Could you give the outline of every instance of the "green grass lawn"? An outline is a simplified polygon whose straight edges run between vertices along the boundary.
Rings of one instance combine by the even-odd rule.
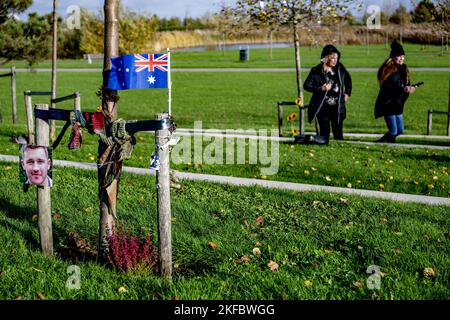
[[[243,73],[181,72],[173,73],[172,112],[179,127],[193,127],[195,121],[202,121],[203,128],[242,129],[277,128],[277,101],[293,101],[296,97],[295,74],[282,72]],[[448,72],[412,72],[413,82],[424,81],[425,85],[409,98],[406,104],[404,114],[406,134],[426,134],[428,109],[447,111],[448,87]],[[375,72],[353,72],[352,76],[353,80],[353,93],[347,108],[348,114],[344,124],[344,132],[385,133],[385,124],[382,119],[374,119],[373,110],[378,88]],[[167,110],[167,90],[130,90],[120,92],[119,117],[126,119],[150,119],[157,113]],[[101,83],[101,74],[95,73],[58,73],[58,96],[68,95],[76,91],[81,91],[81,106],[83,111],[95,111],[99,104],[99,100],[95,94]],[[18,122],[22,124],[26,123],[23,92],[27,90],[38,91],[48,91],[51,77],[49,73],[18,73],[17,84]],[[0,107],[4,123],[12,123],[10,93],[0,95]],[[433,116],[433,134],[446,134],[447,120],[445,116],[437,115]],[[48,97],[34,96],[33,103],[48,103]],[[66,109],[73,108],[73,102],[65,102],[57,106]],[[2,93],[6,91],[8,81],[0,82]],[[314,125],[308,124],[306,129],[314,132]],[[310,94],[305,92],[305,101],[309,102]],[[308,75],[303,72],[303,80]]]
[[[295,68],[295,57],[293,48],[273,48],[272,60],[269,56],[269,49],[250,49],[249,61],[239,61],[239,50],[214,51],[192,52],[171,52],[172,60],[171,64],[173,68]],[[342,62],[348,67],[367,67],[378,68],[389,55],[390,51],[390,47],[386,48],[384,44],[379,44],[368,46],[353,45],[337,46],[342,53]],[[404,44],[404,48],[406,53],[406,63],[411,67],[450,67],[450,53],[446,50],[442,56],[442,50],[440,46],[409,44]],[[301,51],[302,67],[309,68],[319,63],[322,47],[301,47]],[[102,68],[103,64],[103,60],[94,60],[92,64],[88,64],[87,60],[59,60],[57,66],[60,68]],[[25,62],[21,61],[15,61],[4,65],[5,68],[14,65],[18,68],[23,68],[27,67]],[[47,60],[36,64],[33,68],[51,68],[51,61]]]
[[[38,222],[32,217],[36,213],[35,188],[24,194],[17,178],[17,169],[9,163],[0,163],[0,271],[0,299],[159,299],[358,299],[446,299],[450,296],[449,269],[449,236],[450,222],[447,207],[408,204],[327,193],[293,192],[182,181],[182,189],[172,192],[172,222],[174,277],[172,283],[146,271],[135,271],[129,274],[109,269],[81,254],[68,257],[63,254],[68,248],[69,233],[74,231],[92,247],[96,246],[98,225],[97,172],[70,169],[58,170],[52,190],[53,230],[56,256],[48,258],[39,253]],[[119,194],[118,209],[119,221],[129,224],[130,233],[143,237],[156,229],[155,178],[123,174]],[[66,289],[67,268],[70,264],[79,266],[81,273],[81,290]],[[367,287],[367,268],[373,265],[379,266],[382,273],[380,290]],[[432,268],[436,276],[424,276],[424,268]],[[272,272],[267,265],[271,260],[279,266]],[[248,256],[249,262],[242,262],[242,256]],[[209,242],[216,243],[216,250],[210,247]],[[77,195],[66,191],[77,189]],[[122,293],[118,291],[122,286],[127,290]],[[252,249],[260,248],[260,255]]]

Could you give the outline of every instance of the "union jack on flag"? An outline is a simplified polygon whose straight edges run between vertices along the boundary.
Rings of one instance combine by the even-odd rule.
[[[170,61],[168,54],[130,54],[111,59],[112,65],[109,77],[108,88],[115,90],[139,89],[160,88],[168,88],[168,84],[170,75]]]

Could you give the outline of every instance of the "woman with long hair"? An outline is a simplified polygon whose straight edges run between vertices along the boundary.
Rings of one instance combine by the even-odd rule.
[[[376,118],[384,117],[388,130],[380,139],[375,142],[381,142],[396,143],[396,137],[404,132],[404,124],[403,117],[404,105],[410,94],[416,92],[416,87],[411,85],[409,70],[404,62],[405,58],[405,53],[401,44],[394,40],[391,46],[391,50],[390,55],[378,70],[377,78],[380,86],[380,90],[376,101],[374,113]]]

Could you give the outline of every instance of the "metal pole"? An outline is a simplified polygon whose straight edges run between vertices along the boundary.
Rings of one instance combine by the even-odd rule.
[[[50,186],[37,186],[37,199],[39,228],[42,252],[46,255],[53,255],[53,250],[52,226],[51,215],[51,201]],[[40,146],[48,147],[49,143],[49,125],[47,120],[36,118],[36,144]],[[48,104],[38,104],[35,109],[48,110]]]
[[[18,123],[17,122],[17,111],[16,92],[16,75],[15,66],[12,66],[11,69],[11,85],[12,103],[13,123],[14,124]]]
[[[24,92],[24,97],[26,110],[27,120],[28,137],[28,141],[31,145],[35,143],[34,126],[34,118],[32,106],[32,100],[31,91],[28,91]]]
[[[171,132],[167,129],[155,131],[156,154],[159,158],[160,162],[160,167],[156,174],[157,194],[158,226],[158,241],[160,268],[161,277],[172,278],[172,251],[171,220],[170,191],[170,172],[169,149],[168,143],[170,139]],[[156,114],[154,119],[159,120],[168,118],[169,114]]]

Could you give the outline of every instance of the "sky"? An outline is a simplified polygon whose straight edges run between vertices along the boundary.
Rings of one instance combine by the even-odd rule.
[[[237,0],[122,0],[122,4],[132,10],[141,12],[145,11],[151,14],[155,14],[162,18],[178,17],[181,18],[187,17],[198,18],[208,13],[213,13],[219,11],[222,3],[230,7],[235,4]],[[58,0],[58,14],[64,18],[68,16],[68,8],[72,5],[77,5],[97,13],[103,10],[103,6],[104,0]],[[26,20],[27,13],[32,12],[37,12],[40,14],[50,13],[53,9],[53,0],[34,0],[32,5],[25,13],[20,15],[20,18]],[[396,8],[401,1],[409,10],[411,7],[411,0],[364,0],[367,5],[374,4],[383,8],[383,6],[390,6]]]

